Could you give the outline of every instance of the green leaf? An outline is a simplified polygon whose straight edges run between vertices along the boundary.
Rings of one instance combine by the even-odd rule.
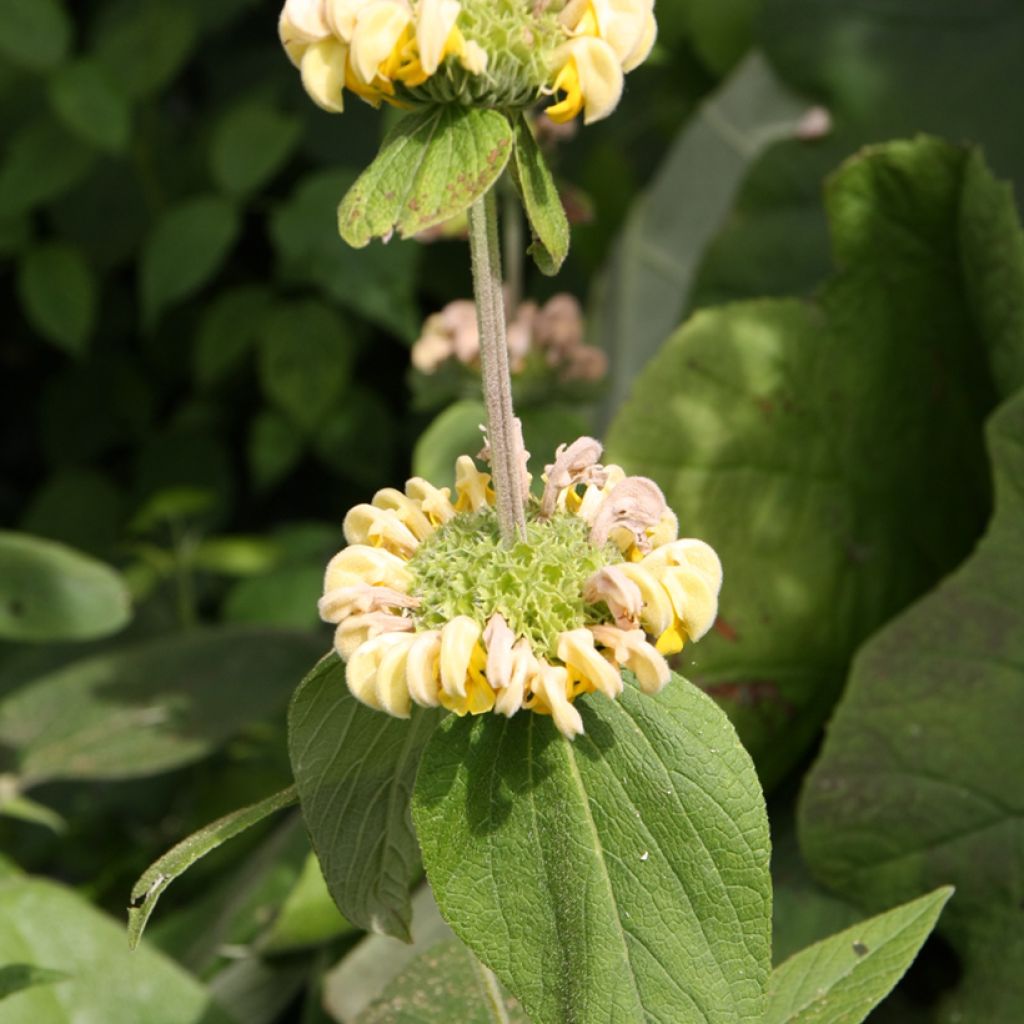
[[[689,33],[698,54],[716,74],[721,75],[729,71],[750,47],[752,39],[755,19],[763,5],[763,0],[719,0],[713,4],[695,0],[688,4]]]
[[[160,897],[169,885],[199,860],[226,842],[273,814],[294,805],[298,799],[294,785],[255,804],[233,812],[202,828],[176,845],[150,866],[132,888],[128,919],[129,945],[133,950],[137,948],[148,921]]]
[[[947,1019],[982,1020],[989,1024],[1012,1024],[1024,1002],[1024,939],[1019,928],[1024,879],[1018,869],[1024,838],[1024,749],[1019,738],[1024,708],[1024,506],[1024,393],[1017,393],[989,421],[988,439],[995,477],[995,514],[986,534],[971,557],[933,591],[873,636],[858,652],[843,700],[836,709],[822,753],[807,779],[800,808],[801,841],[811,869],[829,886],[870,909],[907,898],[940,884],[955,884],[958,893],[941,925],[966,966],[962,991],[953,997]]]
[[[116,82],[127,97],[136,100],[151,96],[167,85],[177,73],[187,58],[195,40],[197,26],[194,13],[186,6],[173,0],[149,0],[144,4],[122,0],[103,7],[99,13],[95,35],[95,53],[112,81]]]
[[[12,63],[34,71],[45,71],[60,65],[71,44],[73,25],[61,0],[5,0],[0,17],[0,54]]]
[[[958,563],[983,527],[989,496],[980,428],[995,398],[986,358],[1002,340],[984,333],[962,271],[981,239],[965,244],[957,220],[972,190],[1004,196],[989,174],[966,174],[975,157],[968,150],[923,138],[872,149],[845,165],[830,182],[827,196],[837,264],[842,267],[812,304],[794,300],[743,303],[699,313],[680,330],[644,371],[608,434],[608,459],[658,480],[687,532],[714,545],[727,571],[717,627],[689,656],[693,677],[728,707],[769,788],[813,741],[843,683],[848,659],[869,634]],[[1020,244],[1020,228],[1005,218],[984,235],[989,246],[1011,250]]]
[[[302,434],[287,417],[272,410],[262,410],[251,424],[247,450],[249,469],[257,490],[266,490],[272,488],[287,476],[302,458],[305,443]]]
[[[87,1020],[118,1024],[233,1024],[213,1003],[208,992],[193,978],[169,960],[145,947],[132,953],[128,949],[122,925],[99,913],[72,891],[46,881],[17,877],[0,880],[0,964],[31,964],[68,974],[67,979],[22,990],[3,1001],[3,1024],[70,1024]]]
[[[131,115],[127,100],[107,75],[102,65],[96,60],[84,58],[60,68],[50,80],[49,93],[54,110],[70,130],[87,142],[108,153],[123,153],[128,145],[131,129]]]
[[[324,658],[297,690],[289,714],[289,745],[293,770],[305,820],[331,894],[344,916],[359,927],[409,941],[409,891],[419,869],[417,847],[410,816],[409,800],[420,755],[438,720],[438,712],[415,709],[411,721],[397,719],[360,704],[347,690],[344,664],[333,652]]]
[[[26,252],[19,266],[18,287],[20,300],[33,327],[41,334],[59,347],[74,355],[83,354],[94,332],[98,301],[98,288],[95,276],[82,254],[76,247],[59,242],[36,246]]]
[[[210,157],[213,178],[220,188],[234,196],[245,196],[261,188],[276,174],[287,161],[299,140],[301,125],[298,119],[264,103],[245,101],[229,112],[219,123],[212,138]]]
[[[356,172],[342,169],[319,172],[303,179],[289,199],[272,212],[270,219],[270,231],[283,275],[287,281],[316,286],[327,296],[409,342],[417,336],[420,316],[416,293],[416,276],[420,247],[416,242],[393,241],[356,252],[339,237],[334,221],[339,196],[344,194],[356,179]]]
[[[0,584],[0,638],[25,642],[85,640],[109,635],[124,628],[131,616],[128,592],[123,580],[113,569],[62,544],[23,534],[0,531],[0,565],[4,566]]]
[[[885,998],[910,966],[953,892],[953,888],[947,887],[858,924],[795,955],[776,968],[770,979],[764,1024],[813,1024],[824,1021],[830,1024],[861,1024],[873,1008]]]
[[[502,992],[495,979],[460,942],[453,940],[433,947],[415,959],[356,1020],[354,1024],[449,1024],[452,1020],[464,1024],[530,1024],[515,1002]]]
[[[256,577],[239,582],[228,594],[223,611],[224,621],[233,623],[262,624],[286,628],[314,630],[320,622],[316,604],[323,591],[324,568],[322,563],[314,565],[284,566]]]
[[[635,376],[677,326],[703,251],[730,209],[740,183],[750,164],[771,143],[792,134],[806,106],[782,86],[760,56],[749,57],[684,127],[644,193],[637,197],[605,269],[591,322],[595,327],[592,342],[605,349],[611,358],[610,389],[604,408],[614,411],[621,405]]]
[[[281,711],[294,684],[323,646],[316,637],[264,628],[225,628],[142,642],[79,660],[42,676],[0,701],[0,742],[12,748],[26,786],[51,779],[113,779],[147,776],[201,759],[247,725]]]
[[[56,835],[64,834],[67,829],[67,822],[62,816],[48,807],[14,791],[11,795],[0,794],[0,815],[26,822],[36,824],[48,829]],[[0,777],[0,785],[10,777]]]
[[[88,173],[95,160],[95,151],[53,120],[34,116],[8,143],[0,167],[0,220],[12,219],[64,193]]]
[[[70,977],[65,971],[37,967],[30,964],[12,963],[0,967],[0,1001],[22,990],[40,985],[51,985],[65,980]]]
[[[354,353],[354,343],[344,323],[332,308],[314,299],[282,305],[275,309],[264,324],[260,339],[259,366],[261,383],[266,396],[306,432],[312,432],[336,405],[348,385]]]
[[[545,158],[525,117],[520,115],[514,122],[515,140],[515,181],[524,206],[534,239],[529,251],[543,274],[552,275],[557,273],[568,254],[570,242],[570,229],[558,190],[553,180]]]
[[[279,562],[280,552],[272,540],[261,536],[227,535],[202,540],[196,546],[191,556],[191,563],[195,568],[214,573],[241,577],[258,576],[273,568]]]
[[[507,721],[493,715],[444,721],[426,748],[417,778],[412,811],[428,877],[443,915],[457,934],[522,1003],[533,1024],[666,1020],[679,1024],[760,1022],[770,963],[771,899],[767,818],[754,769],[722,710],[678,675],[658,698],[644,697],[630,680],[620,700],[579,699],[586,733],[570,744],[545,717],[523,713]]]
[[[237,370],[249,352],[256,348],[261,331],[271,310],[272,294],[263,285],[251,284],[220,293],[204,310],[197,334],[193,365],[195,376],[201,387],[210,387],[219,383]]]
[[[152,328],[164,310],[194,294],[217,273],[234,244],[241,226],[238,212],[228,200],[215,196],[200,196],[180,202],[166,210],[156,222],[143,250],[140,269],[140,286],[144,320]]]
[[[355,248],[365,247],[373,237],[389,237],[396,228],[403,239],[462,213],[489,190],[503,172],[513,150],[513,131],[506,117],[497,111],[446,104],[404,117],[385,138],[379,154],[343,199],[338,212],[339,231],[344,239]]]

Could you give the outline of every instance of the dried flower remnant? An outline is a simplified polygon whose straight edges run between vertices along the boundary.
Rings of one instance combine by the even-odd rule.
[[[699,540],[676,538],[676,521],[653,482],[626,476],[620,467],[600,465],[600,444],[589,437],[561,447],[547,470],[544,499],[529,501],[526,539],[509,548],[501,544],[489,476],[464,455],[457,462],[455,493],[414,477],[402,492],[388,488],[350,512],[343,527],[348,545],[328,564],[320,613],[336,626],[335,648],[347,662],[346,677],[351,692],[368,706],[405,718],[414,706],[443,707],[459,715],[494,712],[508,716],[527,710],[551,716],[557,728],[570,739],[583,732],[583,721],[573,701],[582,694],[598,692],[614,700],[623,690],[622,669],[633,672],[643,693],[655,694],[671,677],[665,657],[706,633],[715,619],[722,574],[715,551]]]

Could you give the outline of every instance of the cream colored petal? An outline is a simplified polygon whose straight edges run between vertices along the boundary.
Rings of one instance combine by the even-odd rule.
[[[410,696],[416,703],[424,707],[439,707],[438,691],[439,687],[438,663],[441,651],[441,632],[436,629],[416,634],[408,655],[406,667],[406,678]]]
[[[508,686],[512,676],[512,652],[516,637],[501,614],[495,613],[490,619],[483,633],[484,644],[487,652],[486,673],[487,679],[492,688],[501,689]]]
[[[327,21],[324,0],[286,0],[279,21],[279,29],[286,25],[292,38],[309,43],[317,42],[329,36],[331,31]]]
[[[416,607],[420,604],[418,599],[406,593],[387,587],[371,586],[363,582],[351,586],[338,588],[324,594],[318,603],[319,614],[323,621],[336,623],[353,614]]]
[[[380,612],[373,612],[359,615],[351,615],[341,622],[335,632],[334,645],[339,654],[344,660],[348,660],[357,648],[367,641],[381,635],[407,632],[414,629],[414,624],[411,619]]]
[[[420,62],[426,75],[431,75],[435,73],[444,55],[447,42],[461,11],[461,3],[456,0],[420,0],[417,18],[416,36]]]
[[[706,634],[713,624],[717,614],[717,594],[710,586],[702,573],[685,566],[671,566],[661,571],[657,578],[668,594],[677,617],[692,640],[697,641]]]
[[[597,652],[594,646],[594,636],[589,629],[583,628],[559,634],[557,644],[557,657],[611,699],[615,699],[621,694],[623,686],[621,675],[608,661]]]
[[[568,445],[562,444],[556,449],[554,462],[545,467],[545,484],[540,513],[543,518],[551,518],[564,491],[577,484],[587,484],[601,488],[607,484],[607,476],[599,462],[604,447],[597,439],[584,436]]]
[[[399,634],[399,640],[389,646],[383,655],[376,676],[376,698],[380,708],[395,717],[409,719],[411,708],[410,692],[407,682],[407,662],[411,647],[415,641],[415,635]]]
[[[702,574],[711,589],[717,594],[721,587],[723,575],[721,562],[716,552],[706,542],[692,538],[683,538],[658,547],[642,559],[640,565],[653,571],[672,565],[688,566]]]
[[[584,99],[584,123],[589,124],[608,116],[618,104],[622,94],[624,81],[622,67],[612,47],[606,41],[590,36],[581,36],[568,41],[569,52],[575,63]]]
[[[326,22],[333,34],[346,43],[350,43],[355,29],[356,20],[360,9],[366,6],[372,0],[323,0],[325,17]]]
[[[594,10],[596,14],[601,38],[607,42],[615,53],[620,63],[625,62],[640,45],[646,31],[648,18],[651,17],[651,3],[647,0],[592,0]]]
[[[372,503],[375,507],[394,512],[405,526],[410,530],[417,539],[421,541],[434,532],[435,528],[428,518],[421,510],[417,503],[396,489],[392,488],[385,488],[375,493]]]
[[[617,567],[624,575],[638,586],[643,601],[640,620],[646,630],[654,636],[659,636],[674,623],[674,613],[670,599],[654,573],[646,569],[642,563],[623,563]]]
[[[657,37],[657,25],[653,9],[646,17],[642,33],[633,49],[623,61],[623,71],[627,73],[633,70],[647,59],[653,47]]]
[[[363,545],[350,545],[334,556],[328,564],[325,575],[324,593],[362,582],[374,586],[383,586],[406,592],[411,588],[413,578],[404,559],[386,550]]]
[[[404,5],[393,0],[374,0],[358,11],[351,44],[351,59],[354,72],[364,84],[369,85],[377,78],[380,64],[391,54],[411,20],[411,14]]]
[[[629,623],[635,624],[639,621],[644,605],[642,592],[636,582],[627,576],[619,565],[605,566],[585,581],[583,589],[584,600],[590,604],[606,603],[618,626],[626,628]]]
[[[533,687],[543,695],[550,709],[555,725],[564,736],[571,740],[585,732],[582,719],[578,711],[567,698],[566,693],[568,676],[564,667],[552,666],[542,661],[539,665],[539,670],[533,681]]]
[[[455,510],[450,500],[451,488],[438,488],[422,478],[415,477],[406,481],[405,494],[418,504],[421,509],[434,523],[441,524],[446,522],[455,515]]]
[[[605,482],[603,486],[593,485],[589,486],[585,489],[577,515],[592,525],[605,499],[617,485],[626,479],[625,471],[619,466],[613,464],[604,466]]]
[[[457,616],[445,625],[441,634],[440,673],[442,689],[451,696],[465,697],[467,676],[470,660],[475,646],[481,635],[481,628],[475,621],[466,616]]]
[[[354,651],[346,666],[346,679],[349,689],[357,699],[368,706],[377,710],[382,709],[377,692],[377,676],[381,662],[385,655],[397,645],[407,645],[407,638],[398,634],[384,634],[368,640]]]
[[[487,52],[476,41],[468,40],[465,44],[464,51],[460,57],[460,62],[466,70],[475,75],[480,75],[487,71],[489,60]]]
[[[491,475],[478,471],[471,457],[464,455],[458,458],[456,464],[456,481],[455,488],[460,500],[471,511],[475,512],[490,505],[488,490]]]
[[[350,545],[365,544],[384,547],[395,554],[408,558],[412,556],[419,544],[417,537],[402,521],[397,512],[391,509],[382,509],[369,504],[360,504],[352,508],[345,517],[343,531],[346,539]]]
[[[347,58],[347,46],[331,37],[310,45],[301,58],[301,75],[304,88],[317,105],[328,112],[341,113],[344,107],[342,91],[345,83],[345,73]]]
[[[527,682],[539,671],[539,665],[528,640],[522,638],[513,646],[512,657],[512,669],[509,681],[505,688],[497,691],[494,712],[510,717],[519,711],[522,707]]]
[[[650,694],[658,693],[671,677],[671,671],[666,659],[647,641],[642,629],[624,630],[613,626],[599,625],[590,628],[596,643],[610,650],[617,663],[633,672],[636,676],[643,692]]]

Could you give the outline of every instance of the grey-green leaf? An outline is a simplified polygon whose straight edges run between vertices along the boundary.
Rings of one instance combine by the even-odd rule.
[[[0,638],[28,642],[83,640],[98,638],[117,632],[128,622],[131,612],[127,586],[118,573],[106,565],[61,544],[24,534],[0,532]]]
[[[263,628],[220,628],[141,642],[75,661],[31,681],[0,701],[0,743],[13,749],[21,778],[35,784],[48,779],[112,779],[145,776],[187,764],[207,755],[246,725],[283,710],[295,682],[322,650],[322,642],[310,634]]]
[[[520,115],[514,122],[515,140],[515,180],[533,235],[533,242],[529,250],[539,268],[544,274],[553,275],[557,273],[568,254],[570,242],[570,228],[560,196],[544,156],[525,117]]]
[[[770,964],[771,899],[767,818],[754,768],[721,709],[678,676],[657,698],[643,697],[630,678],[618,702],[596,697],[577,700],[587,732],[570,744],[545,717],[523,712],[507,721],[495,715],[445,721],[427,746],[417,778],[413,812],[427,874],[439,906],[454,931],[518,998],[534,1024],[622,1024],[660,1019],[678,1024],[760,1024]]]
[[[403,239],[460,214],[489,190],[503,172],[513,150],[513,133],[507,117],[497,111],[446,104],[404,117],[386,137],[377,156],[344,197],[338,212],[339,232],[349,244],[359,249],[376,237],[388,238],[396,229]]]
[[[952,887],[946,887],[853,926],[798,953],[776,968],[770,979],[764,1024],[861,1024],[873,1008],[885,998],[910,966],[953,892]]]
[[[98,912],[73,891],[46,881],[11,875],[0,882],[0,963],[41,965],[68,975],[65,979],[24,989],[4,999],[0,1013],[5,1024],[73,1024],[87,1020],[116,1024],[233,1024],[213,1002],[206,988],[170,960],[146,947],[130,952],[125,941],[123,925]]]
[[[145,322],[151,327],[164,310],[190,296],[204,285],[219,269],[234,243],[240,228],[240,219],[237,211],[228,200],[213,195],[197,197],[183,201],[165,211],[157,221],[144,247],[140,271],[141,297]]]
[[[293,700],[289,716],[289,743],[292,765],[304,817],[329,889],[344,916],[358,926],[409,941],[410,888],[419,870],[419,857],[408,806],[421,751],[437,725],[438,713],[417,708],[410,721],[394,718],[360,704],[347,689],[344,663],[331,652],[302,683]]]
[[[948,1019],[977,1020],[992,1024],[1015,1024],[1024,1001],[1024,937],[1020,925],[1024,878],[1020,868],[1024,837],[1024,744],[1020,743],[1024,709],[1024,427],[1024,392],[1019,392],[989,420],[988,439],[995,479],[995,515],[976,551],[938,587],[880,630],[858,652],[845,693],[834,716],[820,757],[807,778],[800,806],[800,838],[810,866],[827,885],[872,910],[944,884],[955,884],[958,893],[941,925],[966,967],[960,990],[952,996]]]
[[[0,967],[0,1001],[25,989],[40,985],[51,985],[66,979],[70,976],[64,971],[41,967],[23,963],[11,963]]]
[[[176,845],[150,866],[132,888],[128,919],[129,946],[134,949],[138,946],[147,923],[160,897],[170,884],[199,860],[224,843],[273,814],[295,804],[297,799],[296,787],[292,786],[257,803],[233,812],[202,828]]]
[[[18,285],[19,297],[32,326],[47,339],[71,354],[79,355],[84,352],[94,331],[97,311],[98,289],[95,275],[80,250],[66,243],[48,243],[31,248],[25,254],[19,266]]]

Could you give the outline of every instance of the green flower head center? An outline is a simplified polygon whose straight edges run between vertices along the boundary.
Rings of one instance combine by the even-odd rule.
[[[474,514],[462,514],[452,519],[421,544],[408,565],[415,578],[410,592],[421,601],[415,614],[420,628],[437,629],[456,616],[466,615],[485,627],[492,614],[499,611],[515,634],[528,639],[536,655],[555,657],[558,634],[601,619],[599,612],[583,600],[584,583],[595,572],[622,557],[612,545],[597,549],[588,541],[588,523],[573,515],[557,514],[547,521],[535,519],[527,523],[527,539],[509,548],[502,546],[496,513],[491,508]]]

